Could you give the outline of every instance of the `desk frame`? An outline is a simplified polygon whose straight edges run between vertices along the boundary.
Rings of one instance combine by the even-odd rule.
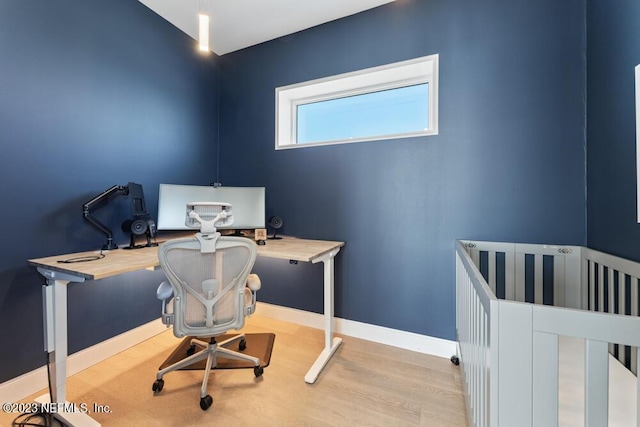
[[[29,264],[36,267],[39,273],[47,280],[43,288],[44,336],[44,346],[49,355],[50,376],[52,395],[46,394],[35,400],[44,404],[51,402],[57,405],[56,417],[72,426],[101,426],[98,422],[77,409],[73,411],[74,406],[66,401],[66,388],[68,349],[67,324],[67,285],[72,282],[81,283],[87,280],[96,280],[142,269],[154,270],[158,268],[157,247],[126,251],[110,252],[102,260],[76,264],[62,264],[57,261],[80,256],[95,255],[95,252],[89,252],[29,260]],[[334,337],[334,281],[335,257],[345,242],[320,241],[290,238],[279,240],[271,240],[264,246],[258,246],[259,256],[315,263],[322,262],[324,266],[324,319],[325,341],[324,348],[303,379],[310,384],[315,382],[323,369],[342,342],[342,338]],[[112,269],[108,263],[115,254],[121,262],[116,261]]]
[[[74,426],[99,426],[101,425],[86,414],[79,411],[68,411],[74,407],[66,401],[66,386],[68,353],[67,320],[67,285],[71,282],[84,282],[85,278],[81,276],[52,270],[45,267],[37,267],[38,272],[46,278],[46,285],[43,285],[44,333],[44,343],[45,351],[49,353],[49,358],[51,389],[51,397],[48,393],[37,398],[36,402],[46,405],[50,402],[61,405],[55,408],[60,410],[55,415],[65,423]]]
[[[325,341],[325,347],[305,376],[305,382],[311,384],[315,382],[324,367],[342,342],[342,338],[334,337],[334,267],[335,263],[334,259],[341,248],[337,248],[327,254],[313,260],[312,263],[323,262],[324,275],[324,319]]]

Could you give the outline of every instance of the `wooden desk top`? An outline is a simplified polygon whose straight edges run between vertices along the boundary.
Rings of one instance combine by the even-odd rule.
[[[71,274],[85,278],[87,280],[96,280],[124,273],[146,269],[153,270],[159,266],[157,251],[158,247],[147,247],[136,249],[119,249],[101,252],[106,256],[104,258],[86,262],[66,263],[57,262],[78,257],[91,256],[97,256],[101,251],[93,251],[61,255],[28,260],[28,264],[37,267],[42,267],[55,271]]]
[[[118,249],[110,251],[103,251],[104,258],[86,262],[68,263],[57,262],[78,257],[99,255],[100,251],[92,251],[54,256],[28,260],[28,264],[33,266],[75,275],[88,280],[96,280],[124,273],[146,269],[153,270],[159,266],[157,254],[157,247],[147,247],[136,249]],[[332,251],[345,245],[345,242],[310,240],[285,237],[280,240],[267,240],[266,244],[258,247],[258,255],[267,257],[310,262]]]
[[[258,255],[273,258],[310,262],[328,253],[345,245],[345,242],[333,241],[328,241],[301,239],[286,236],[281,239],[275,240],[267,240],[265,245],[258,246]]]

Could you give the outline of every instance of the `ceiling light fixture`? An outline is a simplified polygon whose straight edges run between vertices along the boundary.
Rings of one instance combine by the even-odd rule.
[[[199,15],[199,51],[209,51],[209,16],[201,13]]]

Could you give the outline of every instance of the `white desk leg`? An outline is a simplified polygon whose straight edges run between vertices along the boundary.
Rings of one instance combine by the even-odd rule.
[[[100,426],[100,424],[81,411],[80,405],[69,404],[66,400],[66,386],[68,347],[67,336],[67,286],[69,282],[83,282],[85,278],[40,268],[37,269],[48,281],[43,291],[44,337],[45,350],[50,356],[49,364],[51,371],[50,377],[52,397],[48,393],[39,397],[35,400],[42,405],[44,411],[53,413],[55,417],[63,421],[66,425],[75,426]]]
[[[45,331],[45,351],[49,351],[49,358],[51,389],[52,392],[51,401],[56,403],[65,402],[66,398],[66,365],[68,354],[67,329],[67,289],[68,281],[60,280],[54,280],[52,285],[48,285],[45,296],[50,299],[52,303],[46,303],[46,309],[51,311],[47,312],[46,317],[47,325]]]
[[[338,337],[333,337],[334,327],[334,261],[335,255],[339,252],[339,248],[321,258],[311,261],[314,263],[322,261],[324,264],[324,312],[325,334],[325,347],[305,376],[305,382],[311,384],[315,382],[324,367],[342,342],[342,339]]]

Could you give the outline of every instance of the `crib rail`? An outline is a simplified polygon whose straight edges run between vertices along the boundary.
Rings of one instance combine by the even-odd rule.
[[[636,317],[640,315],[640,278],[640,264],[591,249],[582,247],[582,258],[583,308],[592,311],[628,315]],[[638,352],[636,347],[625,346],[620,344],[609,344],[609,351],[626,367],[637,375],[638,371]]]
[[[457,314],[456,318],[460,357],[467,397],[468,410],[471,424],[478,427],[520,426],[553,427],[558,425],[559,404],[558,387],[558,343],[561,336],[585,339],[585,407],[584,420],[587,427],[606,426],[608,422],[609,401],[608,396],[609,343],[616,343],[636,349],[640,345],[640,318],[605,313],[604,296],[621,292],[621,283],[635,283],[636,300],[640,266],[627,264],[615,257],[578,247],[561,247],[480,242],[456,241]],[[554,302],[563,301],[565,305],[587,306],[596,298],[591,311],[524,303],[519,298],[526,297],[526,288],[532,285],[504,284],[518,281],[517,277],[528,275],[522,271],[528,269],[530,278],[521,282],[533,282],[534,288],[544,284],[540,277],[552,277]],[[502,280],[504,296],[514,296],[515,302],[495,297]],[[589,273],[589,289],[580,285],[585,273]],[[529,289],[529,296],[538,301],[541,292]],[[625,301],[631,299],[632,287],[624,293]],[[634,353],[635,367],[640,365],[637,349]],[[640,398],[640,383],[636,379],[638,394]],[[568,285],[568,291],[555,289]],[[640,413],[636,421],[640,427]]]
[[[555,306],[577,308],[583,308],[583,292],[580,284],[581,266],[580,261],[581,247],[571,246],[540,245],[496,242],[469,241],[461,241],[474,262],[482,272],[493,293],[502,299],[540,304],[547,303]],[[504,290],[500,289],[499,282],[503,283]]]
[[[561,246],[475,241],[462,241],[463,245],[482,274],[494,294],[501,299],[581,309],[600,312],[636,316],[640,316],[640,264],[588,248],[576,246]],[[609,352],[628,369],[638,375],[637,348],[616,343],[609,343]]]
[[[491,391],[497,388],[497,372],[491,371],[491,363],[495,366],[498,362],[497,346],[496,337],[490,336],[491,326],[497,323],[497,312],[496,305],[498,301],[469,256],[463,248],[460,242],[456,242],[456,304],[458,308],[456,315],[460,359],[464,376],[465,394],[467,398],[468,414],[472,425],[476,427],[486,427],[497,424],[490,424],[490,420],[497,419],[498,399],[491,400]]]

